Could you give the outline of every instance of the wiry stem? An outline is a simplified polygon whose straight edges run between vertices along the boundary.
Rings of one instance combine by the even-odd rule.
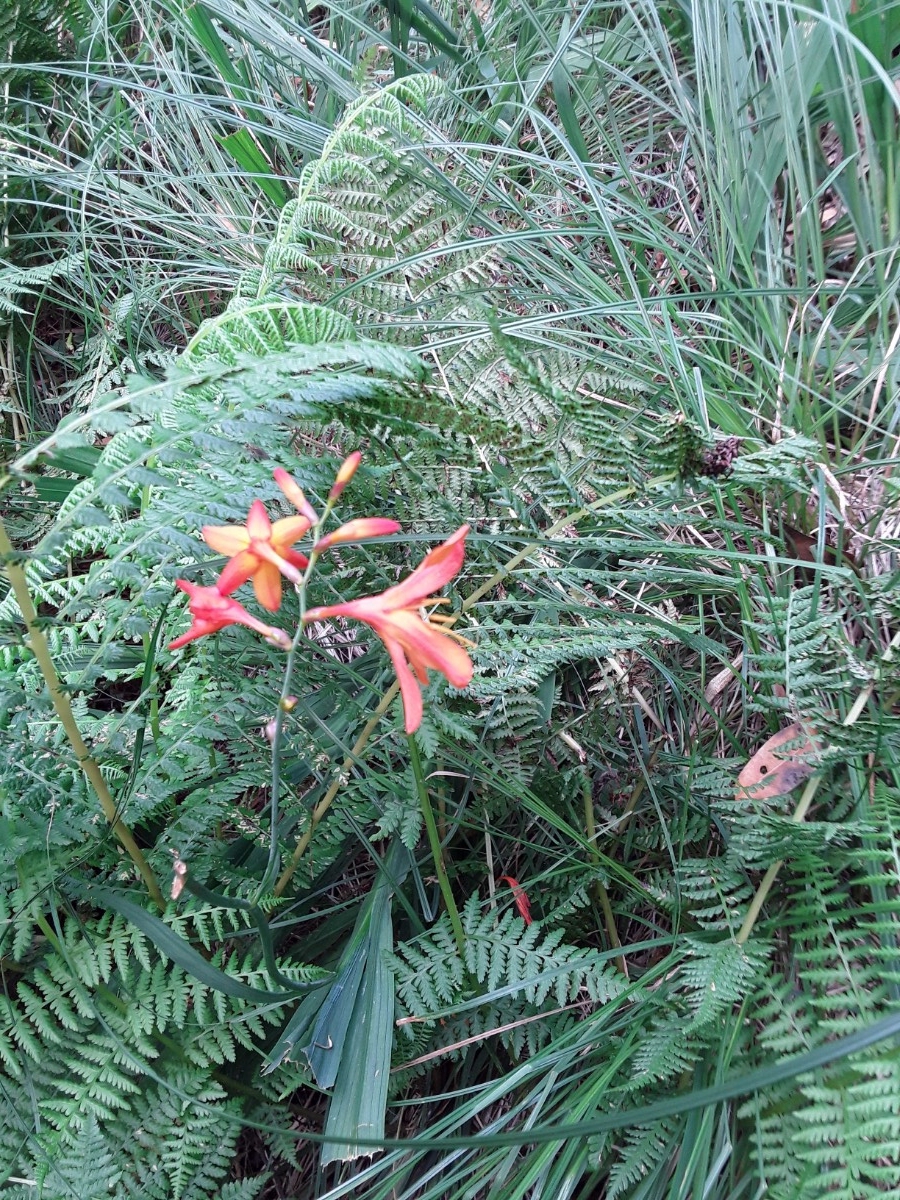
[[[358,761],[359,757],[384,714],[393,702],[399,690],[399,684],[395,682],[388,690],[360,734],[349,753],[344,759],[340,770],[320,802],[316,806],[311,815],[309,827],[297,842],[290,862],[283,872],[274,889],[275,896],[280,896],[286,888],[311,840],[317,826],[330,807],[349,773]]]

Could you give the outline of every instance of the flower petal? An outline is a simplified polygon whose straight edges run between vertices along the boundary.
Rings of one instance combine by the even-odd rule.
[[[282,592],[281,577],[277,567],[269,562],[261,562],[253,576],[253,585],[255,594],[260,604],[269,611],[277,611],[280,605]]]
[[[318,521],[318,517],[301,489],[285,469],[277,468],[273,473],[275,481],[285,496],[308,521],[310,525],[314,524]]]
[[[377,611],[373,614],[371,610],[371,605],[366,609],[365,602],[377,599],[379,597],[368,597],[364,600],[350,601],[328,606],[321,606],[308,609],[303,618],[305,624],[331,619],[336,616],[346,617],[366,621],[369,625],[373,623],[373,616],[377,620],[378,615]]]
[[[246,528],[242,526],[203,526],[201,533],[208,546],[216,552],[230,557],[236,555],[249,546],[250,538]]]
[[[250,508],[246,524],[246,529],[251,540],[266,541],[270,538],[272,527],[269,517],[261,500],[255,499]]]
[[[406,610],[390,613],[384,623],[389,629],[387,636],[394,638],[401,644],[413,669],[421,679],[427,667],[442,672],[454,687],[462,688],[470,684],[474,669],[467,652],[445,632],[422,620],[417,613]]]
[[[233,557],[224,567],[217,582],[218,591],[224,596],[228,596],[239,587],[248,581],[258,568],[260,560],[252,551],[246,550]]]
[[[270,539],[272,545],[279,554],[284,555],[284,551],[290,547],[304,535],[310,527],[310,521],[304,516],[298,516],[278,519],[272,525]]]
[[[194,619],[187,632],[169,643],[169,648],[175,650],[195,639],[214,633],[231,624],[241,624],[260,634],[270,642],[283,648],[290,648],[290,639],[286,633],[255,618],[236,601],[221,593],[217,587],[205,587],[193,584],[185,580],[176,580],[177,586],[189,595],[188,608]]]
[[[442,544],[429,552],[425,559],[407,578],[384,593],[385,607],[389,609],[415,607],[442,587],[461,570],[465,551],[465,539],[471,527],[464,525]]]
[[[423,708],[421,690],[407,663],[401,646],[391,639],[383,639],[397,676],[400,687],[404,710],[405,724],[405,731],[410,734],[416,731],[421,723]]]
[[[346,458],[340,467],[328,496],[329,503],[337,500],[348,483],[352,478],[360,464],[362,455],[360,451],[355,451]]]
[[[173,651],[179,649],[191,641],[206,635],[214,631],[196,622],[191,625],[186,633],[168,643],[168,650]]]
[[[261,559],[272,565],[286,578],[295,584],[300,584],[302,578],[297,568],[275,550],[269,542],[253,544],[254,553]]]
[[[379,518],[362,518],[347,522],[315,544],[315,548],[319,553],[323,552],[331,546],[349,542],[356,542],[376,537],[388,536],[400,531],[401,527],[399,523],[391,519]]]

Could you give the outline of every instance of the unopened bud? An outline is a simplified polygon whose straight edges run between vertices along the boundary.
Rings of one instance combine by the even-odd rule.
[[[264,727],[263,731],[266,738],[270,743],[274,742],[277,731],[277,718],[272,718]]]
[[[384,518],[361,518],[347,522],[315,544],[314,548],[316,552],[321,553],[332,546],[349,542],[356,542],[376,537],[388,536],[400,531],[401,527],[398,522]]]
[[[174,872],[170,895],[172,901],[176,901],[179,897],[184,888],[189,866],[176,855],[173,867]]]
[[[298,697],[292,695],[283,698],[280,700],[279,705],[282,711],[286,713],[292,712],[299,702]]]
[[[310,523],[310,525],[315,525],[318,521],[317,515],[300,487],[284,468],[277,468],[273,474],[275,481],[285,496]]]
[[[347,483],[349,483],[361,463],[361,452],[355,451],[345,459],[338,472],[334,483],[328,495],[328,501],[333,502],[337,500],[343,491]]]
[[[266,634],[265,639],[269,644],[286,651],[290,651],[292,643],[288,634],[281,630],[270,626],[268,634]]]

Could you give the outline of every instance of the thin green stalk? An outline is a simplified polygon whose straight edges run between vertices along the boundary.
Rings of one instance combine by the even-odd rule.
[[[310,530],[313,538],[314,547],[310,553],[306,568],[296,587],[299,603],[299,616],[298,625],[287,658],[283,682],[272,733],[272,778],[270,794],[270,834],[267,866],[254,897],[255,906],[271,885],[278,872],[279,862],[277,829],[279,812],[281,768],[281,753],[284,716],[293,706],[291,699],[292,678],[298,648],[305,634],[306,593],[309,580],[314,571],[319,555],[315,548],[315,543],[334,505],[334,501],[330,496],[322,513]]]
[[[23,568],[14,559],[14,550],[0,516],[0,555],[25,623],[31,648],[47,686],[54,708],[79,765],[92,787],[113,832],[129,855],[142,878],[152,899],[161,909],[165,909],[165,901],[152,871],[127,825],[121,820],[114,800],[96,762],[92,757],[81,735],[68,697],[61,687],[46,638],[39,626],[37,615]]]
[[[155,745],[159,747],[161,736],[159,717],[159,701],[155,688],[150,698],[149,713],[149,722]],[[145,631],[142,638],[142,642],[145,656],[145,662],[150,663],[151,650],[155,652],[155,638]],[[141,515],[144,516],[149,506],[151,498],[151,488],[149,483],[142,485],[140,507]],[[156,455],[150,455],[147,460],[147,470],[152,469],[155,464]]]
[[[742,945],[749,939],[766,899],[783,864],[783,860],[779,860],[771,865],[766,872],[751,903],[736,939],[737,944]],[[803,821],[821,782],[821,775],[816,775],[809,779],[791,820],[798,824]]]
[[[441,843],[417,746],[413,735],[408,735],[408,741],[411,763],[434,862],[439,885],[449,917],[460,956],[464,955],[465,935],[448,876]]]
[[[159,746],[161,738],[161,731],[159,717],[159,700],[155,689],[150,698],[148,719],[155,745]],[[152,648],[151,635],[146,631],[142,637],[142,644],[146,661],[149,661]]]
[[[323,798],[313,811],[309,826],[296,844],[291,861],[280,877],[274,890],[274,895],[279,896],[284,892],[313,836],[316,827],[333,802],[346,776],[357,763],[371,736],[400,689],[395,681],[385,695],[342,764],[341,769]],[[462,613],[467,611],[532,553],[541,547],[541,543],[532,543],[514,555],[484,584],[466,598],[461,607]],[[636,486],[629,486],[600,498],[574,513],[559,520],[547,530],[545,537],[552,537],[567,526],[580,520],[601,508],[615,503],[636,492]],[[668,482],[675,477],[673,472],[652,481],[656,483]]]
[[[298,588],[300,607],[300,619],[287,658],[282,689],[277,708],[272,736],[272,774],[270,796],[270,829],[269,852],[266,869],[254,896],[255,905],[269,888],[277,873],[279,864],[277,828],[279,814],[281,751],[283,736],[283,722],[285,713],[290,711],[291,704],[290,700],[292,677],[297,651],[305,633],[303,618],[305,610],[305,593],[308,570]]]

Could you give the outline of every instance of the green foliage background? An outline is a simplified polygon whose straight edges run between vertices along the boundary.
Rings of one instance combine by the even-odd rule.
[[[108,828],[56,720],[12,590],[0,597],[0,890],[2,967],[0,1193],[13,1197],[585,1197],[878,1197],[900,1187],[898,891],[896,437],[898,5],[647,2],[333,5],[161,1],[47,6],[22,0],[0,17],[4,55],[0,198],[4,222],[0,301],[7,458],[2,511],[75,715],[119,808],[164,885],[179,854],[196,886],[158,914]],[[305,833],[311,846],[280,897],[267,885],[269,745],[262,733],[280,690],[283,655],[237,627],[173,655],[164,646],[185,627],[173,579],[215,580],[200,526],[242,521],[254,497],[282,506],[270,472],[282,464],[320,506],[344,453],[365,448],[340,515],[396,517],[402,537],[329,555],[315,577],[316,604],[382,590],[463,522],[471,525],[464,570],[447,591],[475,648],[476,677],[461,695],[433,678],[414,744],[402,736],[397,702],[358,740],[393,679],[383,648],[358,626],[322,628],[299,661],[285,739],[276,840],[284,862]],[[817,732],[804,818],[795,795],[735,797],[736,774],[766,737],[799,718]],[[422,829],[424,787],[433,806],[464,935],[454,936]],[[527,888],[536,923],[524,926],[503,874]]]

